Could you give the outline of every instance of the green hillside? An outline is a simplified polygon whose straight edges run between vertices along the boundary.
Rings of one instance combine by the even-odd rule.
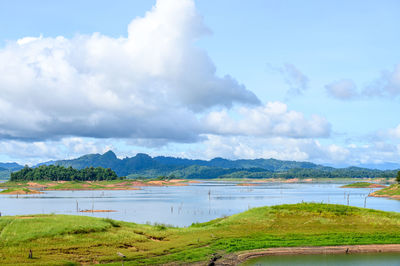
[[[143,225],[91,217],[59,215],[44,215],[5,217],[0,218],[0,265],[20,265],[24,264],[43,265],[64,265],[99,264],[122,265],[119,253],[126,256],[125,265],[159,265],[163,264],[178,265],[194,262],[202,262],[207,265],[211,258],[223,258],[228,254],[241,251],[275,247],[321,246],[377,244],[400,244],[400,214],[346,206],[311,203],[300,204],[255,208],[240,214],[218,219],[184,228],[169,227],[165,225]],[[29,260],[28,255],[32,249],[33,258]]]
[[[83,156],[76,159],[51,162],[53,164],[80,169],[88,167],[99,167],[110,168],[116,172],[118,176],[127,176],[131,178],[154,178],[160,176],[174,176],[180,178],[196,179],[215,178],[324,178],[395,178],[397,171],[393,170],[386,170],[386,171],[355,167],[339,168],[328,167],[307,162],[285,161],[273,159],[235,160],[229,160],[221,158],[216,158],[208,161],[204,160],[197,160],[169,157],[152,157],[146,154],[140,153],[133,157],[129,157],[122,159],[117,158],[113,151],[109,151],[104,154],[92,154]]]

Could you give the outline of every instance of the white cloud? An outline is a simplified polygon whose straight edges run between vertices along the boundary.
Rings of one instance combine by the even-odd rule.
[[[396,65],[392,71],[383,71],[380,77],[376,79],[367,86],[366,86],[359,92],[356,85],[352,80],[346,79],[339,80],[325,86],[326,89],[329,95],[335,98],[342,100],[351,100],[360,98],[384,97],[393,99],[400,95],[400,64]]]
[[[342,100],[351,100],[359,97],[359,93],[357,92],[357,88],[353,81],[348,79],[345,79],[337,81],[331,83],[331,84],[325,86],[326,89],[329,95],[335,98]]]
[[[379,134],[384,136],[383,137],[389,136],[387,137],[398,139],[400,140],[400,123],[397,127],[393,128],[387,130],[387,132],[383,132],[383,135],[382,132]]]
[[[29,142],[13,140],[0,141],[0,154],[7,155],[14,161],[24,164],[29,163],[27,164],[33,165],[42,162],[57,159],[62,159],[75,158],[84,154],[103,153],[109,150],[115,150],[115,147],[111,141],[100,140],[74,137],[66,138],[56,141],[37,141]]]
[[[229,75],[222,77],[216,75],[215,65],[205,51],[196,46],[195,42],[204,35],[209,33],[196,9],[193,0],[158,0],[155,6],[144,17],[134,19],[129,25],[126,37],[114,38],[97,33],[90,35],[79,35],[70,39],[60,36],[55,38],[37,37],[25,37],[10,43],[0,50],[0,154],[12,154],[13,158],[24,158],[29,162],[75,157],[88,153],[99,153],[115,148],[114,143],[121,139],[127,142],[126,146],[140,146],[150,149],[171,143],[194,143],[207,147],[203,154],[229,157],[233,156],[250,158],[261,157],[274,157],[279,159],[304,160],[346,152],[333,146],[320,148],[318,142],[310,138],[328,137],[332,128],[325,118],[315,115],[308,118],[299,112],[289,110],[286,104],[278,102],[261,103],[257,96]],[[308,78],[292,64],[285,64],[281,71],[293,94],[302,94],[308,88]]]
[[[280,73],[283,77],[286,84],[288,85],[289,89],[287,92],[290,95],[301,95],[308,89],[309,79],[306,75],[299,70],[295,65],[289,63],[285,63],[282,67],[277,68],[270,66],[272,69]]]
[[[248,108],[250,107],[242,107],[238,109],[236,118],[225,110],[211,112],[206,118],[204,122],[208,127],[210,132],[215,134],[230,135],[238,135],[264,137],[273,137],[275,136],[301,138],[322,137],[328,137],[330,134],[331,125],[323,118],[314,114],[310,119],[306,119],[303,114],[295,111],[289,111],[286,104],[279,102],[270,102],[263,106]]]
[[[362,91],[363,95],[370,97],[376,96],[381,97],[397,97],[400,93],[400,64],[397,64],[392,71],[383,71],[380,77],[373,82]]]
[[[244,136],[224,136],[208,135],[208,140],[204,142],[206,148],[202,152],[206,158],[223,157],[232,159],[245,158],[251,159],[262,158],[273,158],[283,160],[310,161],[321,163],[329,162],[333,161],[338,162],[346,159],[349,154],[348,150],[335,145],[321,145],[318,141],[311,139],[301,139],[277,137],[267,138],[256,138]]]
[[[103,138],[137,138],[164,139],[168,141],[187,142],[196,141],[203,130],[199,124],[198,115],[213,107],[231,108],[234,104],[259,105],[259,99],[250,91],[230,76],[218,77],[213,63],[206,53],[194,45],[196,40],[208,33],[201,16],[197,14],[193,0],[161,0],[142,18],[136,18],[129,24],[127,37],[113,38],[96,33],[89,36],[77,36],[71,39],[63,38],[25,37],[0,49],[0,122],[0,139],[44,140],[72,136]]]
[[[368,145],[358,144],[360,145],[353,144],[347,146],[329,143],[324,144],[317,140],[313,139],[302,139],[278,137],[264,138],[258,138],[243,136],[227,136],[207,135],[207,139],[204,143],[204,147],[192,151],[187,153],[185,157],[210,159],[216,157],[222,157],[232,159],[242,159],[273,158],[283,160],[308,161],[320,164],[339,165],[345,166],[365,164],[373,164],[387,162],[397,162],[400,155],[400,144],[384,142],[372,142]]]

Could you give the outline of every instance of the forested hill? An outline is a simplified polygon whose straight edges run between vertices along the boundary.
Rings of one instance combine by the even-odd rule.
[[[113,180],[118,179],[117,174],[112,170],[108,168],[107,169],[100,167],[89,167],[78,170],[71,167],[66,168],[62,166],[50,165],[48,166],[42,165],[35,168],[31,168],[27,166],[20,170],[15,172],[11,173],[10,181],[35,181],[39,180],[66,181],[94,181]]]
[[[133,157],[127,157],[123,159],[119,159],[111,150],[103,154],[93,154],[85,155],[76,159],[51,162],[44,164],[52,164],[72,167],[78,169],[89,167],[99,167],[110,168],[116,172],[118,176],[139,177],[157,177],[161,175],[168,176],[173,175],[180,178],[194,178],[198,179],[207,178],[315,178],[319,177],[334,178],[338,177],[351,178],[376,177],[395,177],[398,171],[385,171],[354,167],[342,168],[338,168],[328,167],[307,162],[283,161],[274,159],[234,160],[229,160],[221,158],[216,158],[208,161],[204,160],[195,160],[161,156],[153,158],[146,154],[140,153]]]

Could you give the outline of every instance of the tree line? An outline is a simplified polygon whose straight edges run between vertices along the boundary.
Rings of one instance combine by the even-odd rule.
[[[95,167],[89,167],[79,170],[69,167],[67,168],[63,166],[53,165],[47,166],[43,165],[38,167],[33,168],[26,166],[22,169],[16,172],[11,173],[10,181],[38,181],[42,180],[57,181],[90,181],[113,180],[120,179],[114,171],[109,168]]]

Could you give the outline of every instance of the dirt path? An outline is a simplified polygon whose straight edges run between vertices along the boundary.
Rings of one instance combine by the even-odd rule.
[[[292,247],[272,248],[259,250],[247,251],[232,254],[228,254],[223,257],[215,262],[215,265],[237,265],[244,262],[249,259],[265,256],[295,255],[305,255],[328,254],[341,254],[364,253],[396,252],[400,252],[400,244],[386,244],[384,245],[354,245],[332,246],[308,247]]]

